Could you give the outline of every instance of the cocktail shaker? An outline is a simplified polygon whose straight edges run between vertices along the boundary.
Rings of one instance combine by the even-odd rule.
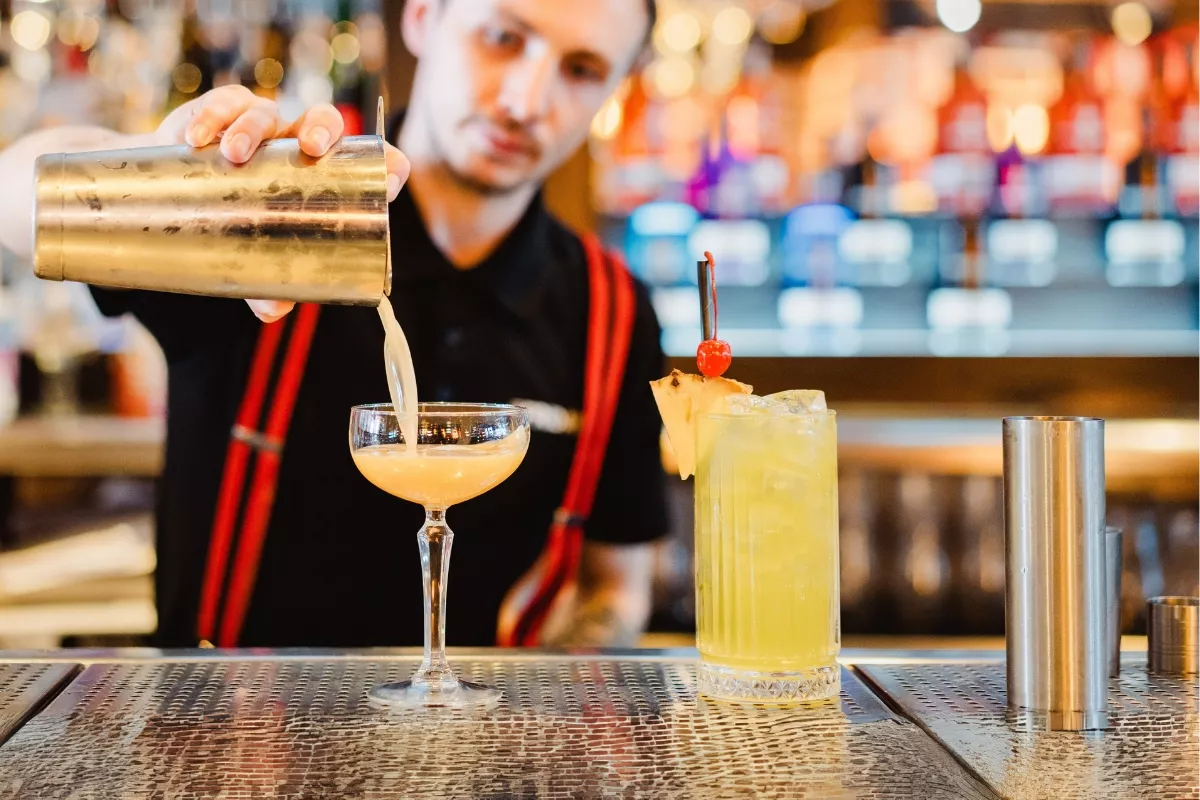
[[[1108,648],[1105,525],[1104,424],[1100,419],[1063,417],[1014,417],[1003,421],[1005,511],[1007,688],[1009,706],[1043,713],[1050,730],[1100,730],[1107,725]]]
[[[37,160],[35,177],[34,262],[36,275],[45,279],[78,281],[108,287],[155,290],[214,296],[376,306],[390,290],[387,187],[383,136],[345,136],[320,159],[303,154],[296,139],[267,140],[247,163],[238,165],[227,160],[216,145],[198,149],[176,146],[46,155]]]

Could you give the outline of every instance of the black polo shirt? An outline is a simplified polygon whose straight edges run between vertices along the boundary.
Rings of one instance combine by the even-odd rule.
[[[570,422],[582,399],[588,300],[586,261],[580,240],[546,212],[539,196],[493,254],[472,270],[456,270],[433,244],[406,189],[391,206],[394,279],[391,302],[410,342],[421,400],[534,403],[535,426],[526,458],[514,475],[490,492],[449,510],[447,519],[456,536],[451,563],[447,637],[449,645],[493,644],[497,613],[506,590],[531,566],[543,546],[554,511],[561,501],[576,440]],[[423,520],[422,508],[381,492],[359,474],[352,462],[346,436],[351,405],[387,401],[381,324],[374,308],[322,307],[282,458],[275,505],[240,643],[246,646],[355,646],[418,645],[423,631],[420,570],[415,535]],[[216,500],[229,438],[261,325],[241,300],[92,288],[104,314],[132,313],[158,338],[169,364],[167,446],[157,511],[158,566],[156,580],[160,646],[194,646],[197,610]],[[667,522],[658,442],[660,420],[647,382],[664,374],[658,327],[645,287],[639,285],[629,361],[593,513],[584,531],[591,541],[641,543],[665,533]]]

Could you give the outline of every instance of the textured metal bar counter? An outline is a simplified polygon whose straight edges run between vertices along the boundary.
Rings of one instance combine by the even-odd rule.
[[[32,717],[44,702],[66,684],[77,669],[74,665],[66,663],[22,663],[8,664],[0,663],[0,743],[4,742],[28,719]]]
[[[694,698],[694,662],[679,657],[514,655],[481,653],[453,659],[460,676],[498,684],[507,693],[503,706],[490,712],[388,713],[369,709],[364,694],[374,683],[408,676],[414,658],[205,660],[93,663],[0,749],[0,797],[63,798],[122,798],[681,797],[776,797],[981,798],[994,796],[916,725],[894,714],[848,670],[840,702],[813,708],[771,711],[710,704]]]
[[[1004,663],[862,665],[859,671],[999,793],[1005,798],[1049,798],[1176,799],[1200,797],[1200,682],[1195,678],[1147,674],[1145,655],[1124,656],[1120,676],[1109,684],[1109,729],[1098,733],[1048,732],[1040,719],[1006,709]]]
[[[366,690],[377,682],[405,677],[417,662],[409,652],[201,653],[69,652],[0,664],[0,722],[12,733],[0,748],[0,798],[204,798],[599,797],[1158,798],[1198,798],[1197,680],[1146,676],[1143,657],[1127,659],[1113,699],[1114,730],[1099,734],[1048,733],[1004,711],[1002,660],[967,654],[848,653],[841,699],[818,707],[772,710],[709,703],[694,697],[694,661],[687,651],[631,651],[569,654],[502,651],[461,651],[451,656],[463,677],[499,684],[507,694],[503,705],[489,712],[389,713],[365,705]]]

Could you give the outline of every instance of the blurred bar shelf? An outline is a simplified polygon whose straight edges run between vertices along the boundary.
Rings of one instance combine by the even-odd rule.
[[[407,677],[420,658],[416,650],[159,651],[144,649],[0,654],[0,674],[21,677],[0,683],[0,705],[15,721],[0,752],[0,774],[19,777],[21,796],[216,796],[231,791],[248,796],[663,796],[680,797],[747,796],[981,798],[1040,796],[1089,797],[1191,797],[1200,792],[1195,766],[1200,749],[1197,679],[1146,676],[1144,654],[1125,654],[1122,677],[1112,682],[1113,730],[1083,734],[1047,733],[1010,714],[1004,706],[1002,652],[855,650],[844,653],[840,701],[788,709],[722,705],[695,697],[694,649],[561,651],[451,650],[451,659],[463,677],[499,684],[506,694],[498,708],[484,712],[390,713],[369,708],[365,693],[374,683]]]
[[[1163,357],[1197,357],[1200,353],[1200,341],[1195,330],[1047,329],[950,330],[865,328],[828,329],[740,328],[726,327],[721,332],[737,356],[754,358],[775,357],[951,357],[960,356],[1037,358],[1146,356]],[[664,331],[664,350],[671,357],[684,358],[692,355],[701,336],[698,328],[670,328]]]
[[[135,477],[156,477],[162,466],[165,425],[162,420],[87,415],[63,417],[37,416],[22,417],[0,429],[0,475],[16,477],[80,477],[117,475]]]
[[[839,419],[839,465],[904,472],[912,471],[943,475],[970,475],[1001,476],[1003,469],[999,419],[974,419],[860,418],[845,416]],[[1109,491],[1141,493],[1158,496],[1193,497],[1200,474],[1200,422],[1193,420],[1110,420],[1105,425],[1106,484]]]
[[[158,420],[82,416],[59,419],[44,417],[25,417],[0,430],[0,475],[23,477],[61,477],[115,475],[154,477],[161,467],[164,427]],[[1002,472],[999,418],[940,418],[855,415],[843,412],[839,420],[839,464],[845,467],[862,467],[886,470],[921,471],[934,474],[999,476]],[[1182,486],[1193,492],[1200,474],[1200,421],[1169,419],[1165,420],[1109,420],[1105,428],[1109,488],[1120,491],[1146,486],[1148,490]]]

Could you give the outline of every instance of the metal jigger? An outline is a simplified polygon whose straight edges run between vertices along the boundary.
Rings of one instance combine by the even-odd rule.
[[[1147,603],[1148,655],[1149,671],[1153,673],[1179,675],[1194,675],[1200,672],[1200,598],[1183,596],[1162,596],[1149,599]]]
[[[45,279],[79,281],[102,286],[216,296],[376,306],[390,290],[389,233],[384,138],[378,135],[343,137],[320,159],[303,154],[296,138],[266,141],[248,162],[237,166],[226,159],[215,144],[197,150],[185,145],[98,152],[46,154],[37,160],[35,175],[34,262],[36,275]]]
[[[1008,703],[1011,708],[1037,712],[1051,730],[1095,730],[1107,727],[1108,652],[1105,522],[1104,423],[1101,419],[1064,417],[1014,417],[1003,421],[1006,573],[1006,641]]]

